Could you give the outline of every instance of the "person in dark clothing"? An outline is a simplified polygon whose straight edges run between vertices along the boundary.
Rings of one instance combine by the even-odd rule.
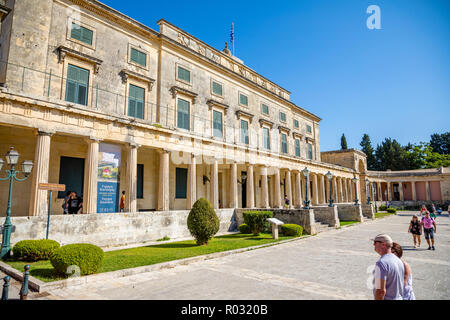
[[[82,207],[82,199],[79,197],[78,196],[76,192],[72,192],[71,196],[68,202],[68,213],[71,214],[78,214],[78,212]]]
[[[63,214],[68,214],[68,202],[70,198],[72,192],[71,191],[67,191],[64,200],[62,207],[63,209]]]

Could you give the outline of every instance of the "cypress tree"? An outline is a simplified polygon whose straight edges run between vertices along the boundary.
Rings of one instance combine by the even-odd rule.
[[[347,144],[346,138],[344,134],[342,134],[341,139],[341,148],[342,150],[346,150],[348,149]]]

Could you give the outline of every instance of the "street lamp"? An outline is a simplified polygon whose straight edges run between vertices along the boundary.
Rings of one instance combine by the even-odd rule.
[[[358,205],[357,190],[357,184],[358,178],[357,180],[356,176],[351,180],[354,182],[355,190],[355,205]]]
[[[306,166],[302,171],[303,175],[305,176],[306,182],[306,188],[305,186],[306,195],[304,203],[305,205],[304,209],[310,209],[309,204],[310,202],[308,198],[308,180],[310,172]]]
[[[329,194],[330,198],[329,199],[329,205],[327,206],[332,207],[333,207],[332,189],[332,181],[333,175],[329,170],[327,174],[326,175],[326,176],[329,182],[329,192],[330,190]]]
[[[370,205],[370,196],[369,189],[370,191],[369,184],[369,179],[367,178],[365,179],[366,187],[367,203],[368,204]]]
[[[5,223],[4,222],[3,229],[2,245],[1,249],[0,258],[10,257],[10,242],[11,228],[12,226],[10,218],[11,216],[11,204],[12,190],[13,180],[20,182],[26,180],[30,174],[32,170],[33,166],[33,162],[29,160],[22,161],[22,173],[24,174],[24,178],[21,179],[16,176],[20,171],[15,170],[15,166],[18,164],[19,154],[12,146],[5,156],[7,164],[10,166],[10,170],[5,170],[8,176],[5,178],[0,178],[0,181],[4,181],[9,180],[9,192]],[[0,159],[0,171],[2,168],[4,163],[2,159]]]

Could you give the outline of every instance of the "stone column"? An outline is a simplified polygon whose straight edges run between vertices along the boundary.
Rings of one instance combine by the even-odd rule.
[[[430,186],[429,181],[426,181],[426,200],[429,201],[431,200]]]
[[[291,177],[291,173],[290,169],[287,169],[285,178],[286,180],[286,194],[290,202],[289,208],[293,208],[292,190]]]
[[[237,175],[237,163],[233,162],[230,167],[230,207],[233,208],[238,208],[238,196]]]
[[[267,170],[267,166],[263,166],[262,168],[261,166],[261,177],[262,197],[262,207],[265,208],[269,208],[269,194]]]
[[[339,176],[337,179],[338,188],[339,200],[340,203],[344,202],[343,197],[342,184],[342,180]]]
[[[158,200],[158,211],[168,211],[170,207],[169,188],[169,155],[170,151],[166,150],[159,150],[160,155],[159,176]]]
[[[47,197],[48,191],[39,189],[39,183],[48,183],[51,137],[52,133],[38,131],[38,134],[32,173],[32,184],[30,200],[29,215],[31,216],[46,215],[48,212],[48,204]]]
[[[219,200],[218,179],[218,160],[214,157],[213,164],[211,164],[211,184],[210,182],[211,190],[211,203],[214,209],[218,209],[219,207]]]
[[[388,201],[392,201],[391,186],[391,182],[387,182],[388,199]]]
[[[346,180],[346,178],[342,178],[341,182],[342,180],[343,190],[344,202],[349,202],[348,193],[347,185]]]
[[[87,160],[85,163],[85,181],[84,194],[83,213],[90,214],[97,213],[97,180],[98,174],[99,152],[99,144],[100,140],[91,138],[87,141],[88,143],[88,153]]]
[[[417,200],[416,193],[416,186],[415,181],[413,181],[411,182],[412,194],[412,200],[415,201]]]
[[[254,182],[253,165],[249,164],[247,168],[247,177],[246,182],[247,182],[246,186],[247,186],[246,190],[247,194],[247,208],[253,208],[255,207],[254,196]]]
[[[318,181],[317,174],[315,173],[313,174],[311,174],[310,177],[311,177],[313,186],[311,187],[313,188],[312,193],[312,197],[311,201],[312,205],[317,205],[319,204],[318,197]]]
[[[301,186],[301,173],[302,172],[298,171],[296,173],[296,188],[297,196],[298,206],[300,209],[303,205],[303,200]]]
[[[324,175],[320,175],[319,179],[320,181],[320,201],[322,204],[326,204],[327,200],[326,199],[326,195],[325,188],[326,183],[325,181],[326,179]]]
[[[332,180],[334,192],[334,202],[337,203],[339,201],[338,194],[337,182],[337,178],[335,175]]]
[[[401,182],[399,182],[399,195],[400,201],[404,201],[403,187],[403,183]]]
[[[281,206],[280,184],[280,169],[278,168],[274,168],[275,173],[274,176],[274,208],[280,208]]]
[[[377,182],[377,199],[378,201],[382,201],[383,197],[382,199],[382,192],[381,183],[379,182]]]
[[[348,179],[347,181],[348,183],[348,187],[350,194],[350,202],[353,202],[355,199],[354,192],[354,188],[352,179]]]
[[[193,206],[196,201],[196,161],[195,154],[191,154],[190,158],[190,162],[188,166],[188,181],[187,200],[186,207],[189,211]]]
[[[130,144],[128,152],[127,169],[128,191],[126,195],[126,207],[128,208],[128,212],[137,212],[137,151],[139,146],[135,144]]]

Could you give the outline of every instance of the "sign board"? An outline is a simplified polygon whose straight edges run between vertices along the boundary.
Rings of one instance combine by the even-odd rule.
[[[278,226],[278,225],[282,225],[285,223],[275,218],[268,218],[267,221],[269,221],[269,222],[274,224]]]
[[[64,184],[60,184],[44,183],[40,183],[39,185],[39,189],[43,190],[58,191],[65,191],[66,187]]]

